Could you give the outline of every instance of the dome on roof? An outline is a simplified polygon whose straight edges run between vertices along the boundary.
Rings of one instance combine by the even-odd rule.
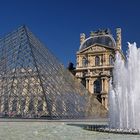
[[[112,47],[114,48],[116,45],[116,43],[113,37],[111,36],[113,35],[107,34],[103,35],[99,35],[87,38],[80,46],[80,50],[81,50],[95,44],[103,45],[109,47],[113,48]]]

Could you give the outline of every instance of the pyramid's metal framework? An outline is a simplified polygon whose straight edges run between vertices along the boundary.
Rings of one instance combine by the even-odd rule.
[[[84,117],[87,105],[88,99],[88,93],[84,87],[66,70],[63,67],[58,61],[38,39],[29,31],[27,27],[21,26],[16,30],[10,33],[4,37],[0,39],[0,117],[9,117],[32,118],[51,118],[49,119],[57,118],[79,118]]]

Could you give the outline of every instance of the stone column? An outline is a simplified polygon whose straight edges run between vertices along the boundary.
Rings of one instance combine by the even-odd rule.
[[[82,58],[83,57],[79,56],[79,67],[82,67]]]
[[[25,105],[26,103],[25,110],[24,112],[28,112],[29,110],[29,100],[30,102],[29,96],[26,96],[26,100]]]
[[[108,109],[108,97],[106,95],[105,100],[105,108]]]
[[[80,67],[79,66],[79,62],[80,64],[79,60],[79,56],[77,54],[76,63],[76,68]]]
[[[104,87],[105,89],[104,84],[104,78],[101,78],[102,91],[101,90],[102,94],[104,91]]]
[[[102,104],[104,107],[104,96],[100,97],[102,98]]]
[[[44,113],[47,109],[45,108],[47,107],[45,99],[43,98],[42,100],[43,108]],[[47,113],[48,113],[48,112],[47,111]]]
[[[86,89],[89,90],[89,81],[90,80],[86,79]]]
[[[108,92],[108,87],[109,89],[108,85],[109,87],[108,78],[105,78],[105,90],[104,90],[107,94]]]
[[[91,78],[89,81],[89,91],[94,94],[94,86],[93,82],[94,82]]]
[[[108,54],[106,53],[104,57],[105,59],[105,65],[108,65]]]
[[[103,79],[101,79],[102,85],[102,93],[104,90],[104,83]]]

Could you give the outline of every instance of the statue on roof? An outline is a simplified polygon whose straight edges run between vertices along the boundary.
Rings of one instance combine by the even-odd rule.
[[[96,35],[100,35],[111,34],[110,29],[106,28],[108,29],[98,29],[98,30],[93,32],[92,30],[90,34],[92,36]]]

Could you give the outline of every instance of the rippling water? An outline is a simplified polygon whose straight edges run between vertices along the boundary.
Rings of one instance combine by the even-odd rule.
[[[84,122],[81,122],[40,122],[0,122],[0,140],[133,140],[140,140],[140,135],[122,135],[114,134],[102,133],[91,131],[83,130],[81,127],[68,125],[66,124],[80,124]]]

